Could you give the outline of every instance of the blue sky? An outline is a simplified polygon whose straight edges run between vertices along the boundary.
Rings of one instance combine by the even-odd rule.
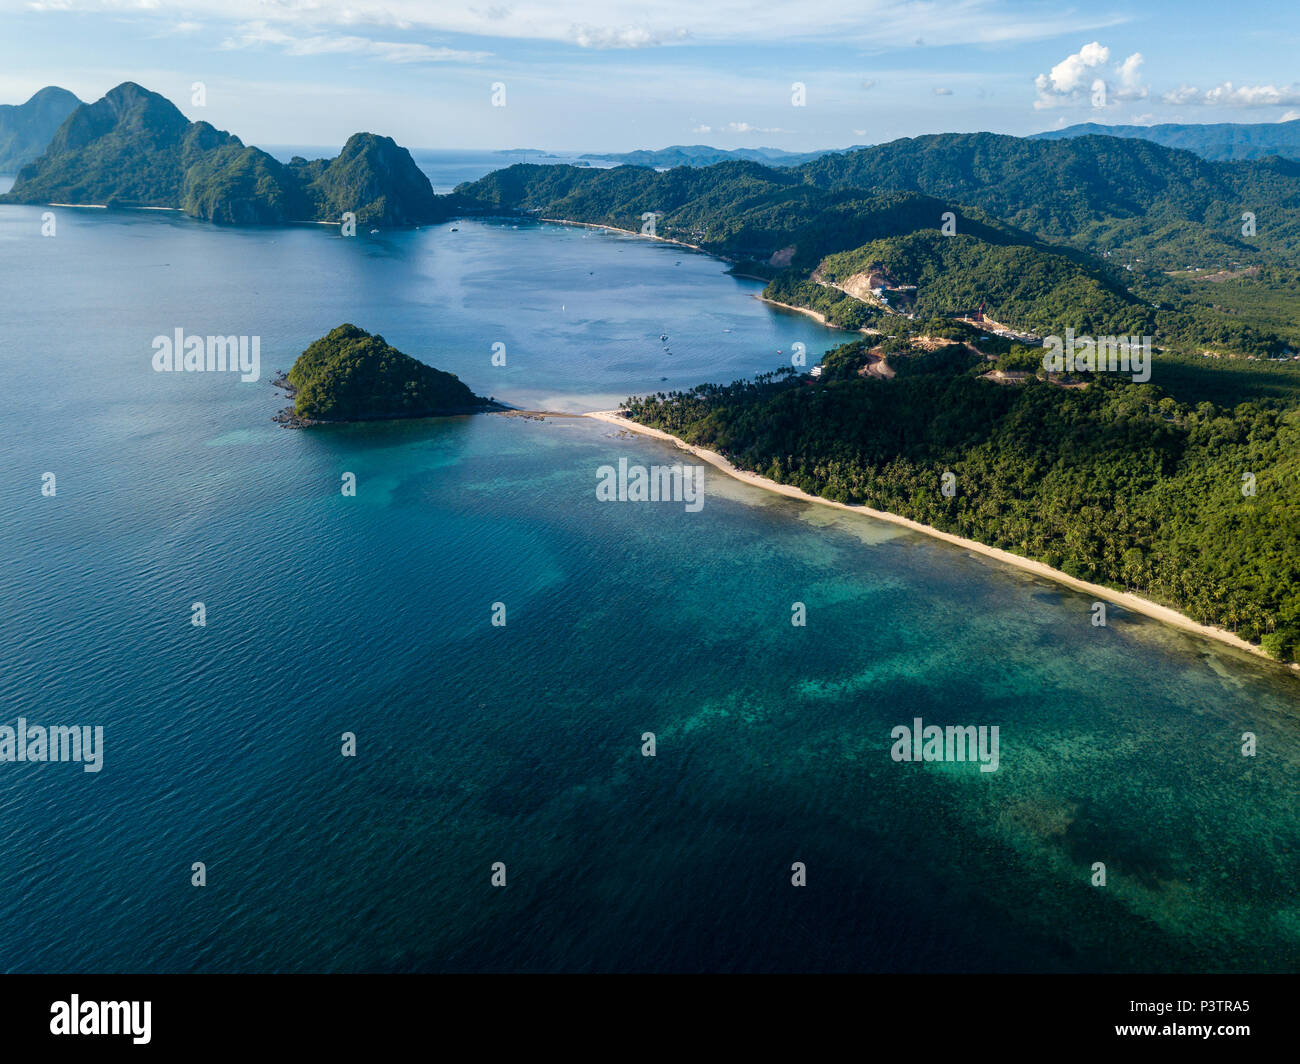
[[[358,129],[386,133],[409,147],[617,150],[691,143],[805,150],[876,142],[927,132],[985,130],[1021,134],[1079,122],[1266,122],[1300,116],[1300,82],[1296,81],[1300,18],[1294,4],[1183,2],[878,2],[874,0],[574,0],[568,3],[386,0],[0,0],[0,102],[19,103],[45,84],[59,84],[90,100],[128,78],[170,97],[190,118],[203,118],[251,143],[336,146]],[[193,83],[205,86],[206,105],[192,103]],[[492,105],[493,84],[505,85],[504,106]]]

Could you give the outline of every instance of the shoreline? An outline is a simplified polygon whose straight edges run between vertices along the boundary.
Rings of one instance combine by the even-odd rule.
[[[829,329],[865,335],[880,335],[880,331],[869,329],[865,327],[857,330],[848,329],[828,322],[823,313],[810,308],[800,307],[769,299],[759,294],[755,294],[753,298],[767,305],[778,307],[812,317],[820,324]]]
[[[91,209],[102,209],[155,211],[174,212],[183,213],[183,209],[163,206],[125,205],[120,204],[111,206],[107,204],[50,202],[46,204],[16,204],[14,205],[43,206],[66,208]]]
[[[800,489],[739,468],[717,452],[689,444],[672,434],[635,422],[618,411],[592,411],[582,416],[621,427],[637,434],[671,443],[705,461],[722,472],[748,485],[801,501],[823,505],[874,518],[939,540],[1095,597],[1193,634],[1208,638],[1248,653],[1280,668],[1300,673],[1300,663],[1285,664],[1271,657],[1259,647],[1224,629],[1199,623],[1174,609],[1129,592],[1123,592],[1072,577],[1041,562],[928,526],[902,516],[861,505],[851,505],[809,494]]]
[[[300,429],[318,426],[360,424],[378,421],[409,420],[464,416],[482,413],[508,413],[514,409],[494,400],[485,400],[481,405],[423,414],[377,414],[359,418],[325,419],[301,417],[296,414],[294,405],[283,408],[270,419],[284,428]],[[287,373],[279,372],[270,381],[272,387],[284,391],[289,399],[295,398],[297,389],[289,380]]]
[[[822,312],[766,298],[760,293],[754,293],[753,298],[767,305],[780,308],[811,317],[827,329],[865,335],[879,335],[881,331],[864,327],[857,330],[847,329],[829,322]],[[732,276],[756,281],[766,285],[770,279],[738,272],[734,269],[738,261],[697,245],[666,237],[654,236],[645,238],[691,249],[728,265]],[[603,230],[610,232],[639,237],[645,235],[635,231],[598,223],[591,223],[559,218],[538,217],[537,221],[555,224]]]
[[[634,231],[597,223],[590,223],[558,218],[537,217],[537,221],[555,224],[605,230],[608,231],[686,247],[724,262],[731,261],[699,246],[682,241],[660,236],[651,236]]]

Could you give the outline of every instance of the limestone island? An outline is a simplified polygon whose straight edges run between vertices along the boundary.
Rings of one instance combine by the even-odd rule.
[[[295,402],[273,419],[288,427],[359,421],[444,416],[508,409],[490,399],[475,395],[456,375],[430,367],[390,346],[380,335],[373,335],[352,324],[342,324],[311,344],[298,358],[287,375],[280,375],[274,383],[288,392]]]

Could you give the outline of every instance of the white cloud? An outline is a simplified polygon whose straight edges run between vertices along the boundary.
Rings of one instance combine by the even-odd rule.
[[[170,25],[160,27],[150,36],[154,38],[165,38],[175,36],[187,36],[195,34],[205,28],[202,23],[182,20]]]
[[[1149,94],[1142,82],[1141,68],[1145,58],[1139,51],[1108,68],[1112,56],[1109,47],[1094,41],[1084,45],[1077,53],[1069,55],[1046,74],[1039,74],[1034,80],[1038,97],[1034,105],[1035,109],[1045,109],[1057,106],[1072,105],[1088,100],[1099,106],[1115,101],[1141,99]],[[1109,72],[1110,80],[1103,76]]]
[[[1283,114],[1279,120],[1281,122],[1288,122],[1300,119],[1300,111],[1294,110],[1289,110]]]
[[[951,88],[943,87],[934,87],[933,92],[935,96],[949,96],[953,95],[953,91]]]
[[[1121,90],[1131,92],[1140,92],[1143,97],[1147,94],[1141,83],[1141,67],[1144,61],[1143,53],[1137,52],[1128,57],[1115,68]]]
[[[458,50],[415,42],[380,41],[358,36],[336,36],[322,35],[295,37],[261,20],[241,25],[236,36],[225,39],[220,46],[226,50],[270,46],[279,47],[289,55],[304,56],[339,54],[366,55],[392,63],[477,62],[489,57],[490,53]]]
[[[766,127],[754,126],[747,122],[738,122],[732,121],[723,126],[700,125],[693,128],[692,132],[696,133],[765,134],[785,134],[791,131],[777,127]]]
[[[877,83],[875,79],[864,79],[861,83],[861,88],[865,90],[871,90]]]
[[[237,22],[263,20],[283,25],[304,36],[342,27],[363,37],[383,27],[504,39],[545,40],[588,48],[639,48],[692,41],[704,43],[830,41],[891,47],[916,47],[916,26],[925,26],[925,43],[929,46],[999,44],[1050,39],[1065,33],[1083,33],[1129,21],[1128,16],[1086,10],[1033,12],[995,0],[961,0],[942,4],[931,0],[802,0],[797,4],[782,0],[658,0],[649,5],[642,0],[496,0],[483,5],[415,0],[0,0],[0,11],[66,10],[155,18]]]
[[[1277,86],[1273,85],[1236,86],[1231,82],[1224,83],[1203,91],[1195,87],[1185,85],[1162,95],[1163,102],[1173,105],[1197,105],[1248,108],[1300,104],[1300,85]]]
[[[1234,87],[1231,82],[1226,82],[1206,92],[1204,98],[1205,104],[1245,107],[1269,106],[1300,103],[1300,87],[1292,86],[1279,87],[1271,85],[1263,86],[1246,86]]]
[[[733,121],[721,126],[699,125],[692,128],[692,133],[743,134],[785,134],[791,131],[778,127],[765,127],[755,126],[747,122],[739,122]]]
[[[658,46],[669,42],[686,40],[691,34],[681,27],[662,32],[657,32],[646,27],[628,27],[620,29],[579,25],[572,28],[572,40],[581,47],[594,49],[639,48]]]
[[[1184,85],[1177,89],[1165,92],[1161,98],[1164,103],[1175,105],[1181,105],[1189,103],[1199,102],[1200,93],[1198,89]]]
[[[1072,54],[1052,68],[1048,75],[1039,75],[1038,82],[1040,86],[1055,94],[1069,94],[1084,88],[1088,81],[1088,73],[1108,61],[1110,53],[1109,48],[1095,41],[1083,46],[1078,53]]]

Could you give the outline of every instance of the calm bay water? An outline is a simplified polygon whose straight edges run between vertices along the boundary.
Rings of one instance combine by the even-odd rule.
[[[39,208],[0,207],[5,508],[0,511],[0,721],[104,726],[104,771],[63,764],[0,764],[0,970],[1295,970],[1300,967],[1300,904],[1293,883],[1300,828],[1300,683],[1282,670],[1120,611],[1096,630],[1083,597],[916,535],[709,476],[705,508],[597,503],[596,468],[604,463],[673,461],[674,450],[587,420],[480,417],[287,432],[269,421],[284,401],[265,379],[330,327],[349,320],[516,406],[577,410],[609,407],[629,394],[749,375],[782,364],[796,341],[815,358],[838,339],[805,317],[773,312],[714,260],[669,246],[574,228],[472,222],[344,240],[325,227],[231,232],[165,214],[59,210],[57,237],[41,238]],[[151,339],[174,330],[262,336],[263,381],[151,372]],[[1002,766],[893,763],[889,730],[918,716],[928,723],[1000,725]],[[808,604],[807,628],[790,626],[791,602]],[[192,862],[207,862],[208,886],[190,887]],[[342,732],[356,732],[358,757],[340,757]],[[807,864],[808,887],[789,885],[793,861]],[[642,732],[657,734],[658,757],[640,756]],[[494,861],[508,866],[508,887],[489,886]],[[40,496],[42,472],[57,473],[57,497]],[[207,628],[189,625],[193,601],[207,606]],[[357,497],[339,495],[342,473],[356,473]],[[1240,755],[1244,731],[1258,736],[1258,757]],[[1088,883],[1095,861],[1108,867],[1104,889]],[[495,601],[507,606],[507,627],[489,625]],[[494,342],[506,344],[507,367],[490,366]]]

